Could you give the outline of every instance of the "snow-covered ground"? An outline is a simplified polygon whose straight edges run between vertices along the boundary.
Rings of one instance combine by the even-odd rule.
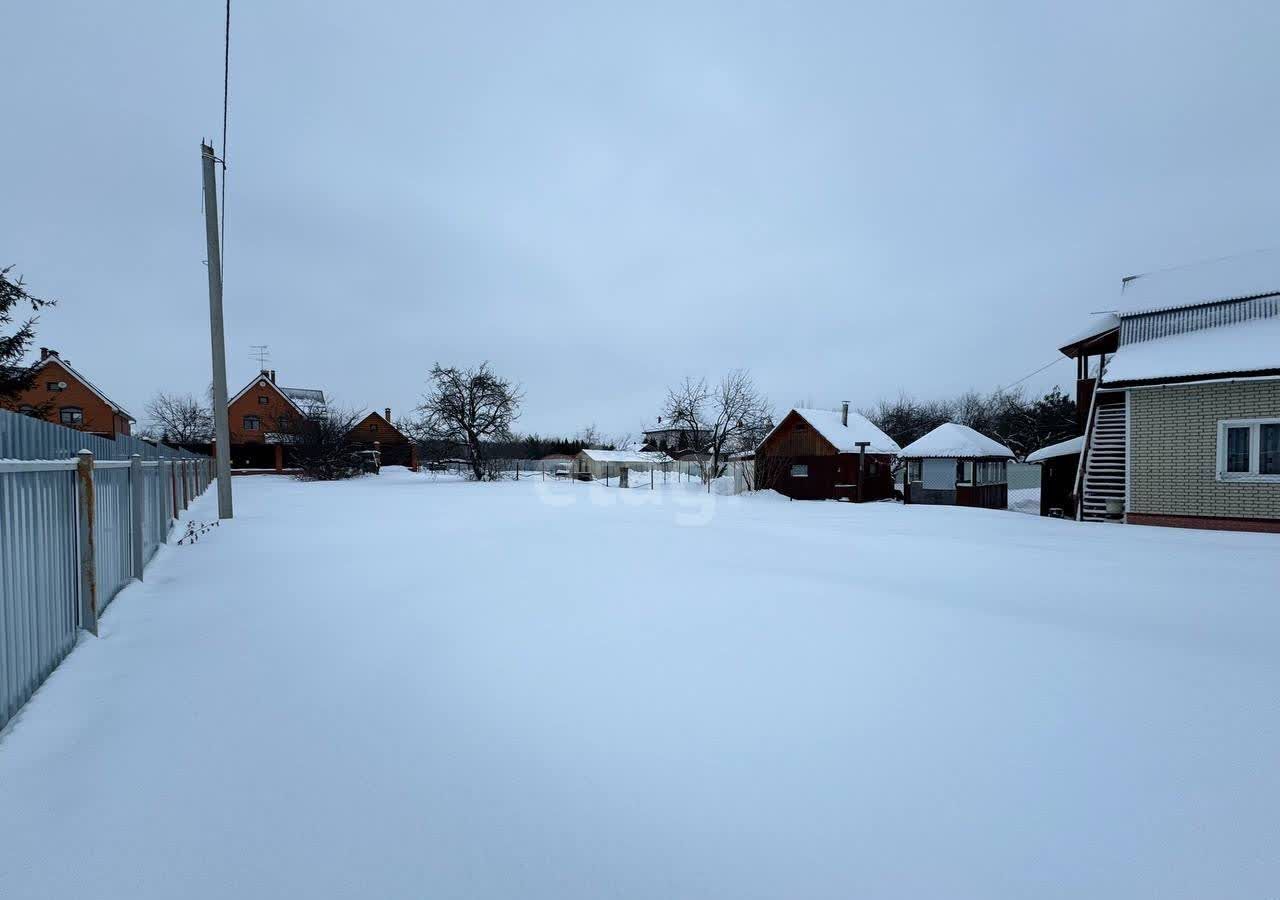
[[[0,898],[429,898],[1276,897],[1280,877],[1280,537],[1071,523],[1003,512],[892,504],[790,503],[775,496],[709,497],[692,487],[621,491],[583,483],[526,481],[479,485],[392,470],[345,484],[305,484],[274,477],[236,479],[237,518],[190,546],[171,546],[106,612],[99,640],[85,640],[0,738]],[[194,506],[195,519],[214,518],[211,493]]]

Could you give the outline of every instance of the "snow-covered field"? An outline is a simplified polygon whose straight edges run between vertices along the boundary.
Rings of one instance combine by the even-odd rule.
[[[887,504],[791,503],[776,497],[714,498],[683,487],[625,491],[566,481],[476,485],[391,470],[347,484],[304,484],[268,476],[235,480],[238,517],[191,546],[171,547],[106,612],[100,640],[85,640],[0,738],[0,898],[783,898],[1280,897],[1280,537],[1070,523],[1004,512]],[[211,493],[193,508],[195,519],[214,518]]]

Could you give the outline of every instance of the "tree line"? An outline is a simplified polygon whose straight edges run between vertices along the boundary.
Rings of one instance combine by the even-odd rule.
[[[903,394],[894,399],[882,399],[875,407],[860,409],[861,413],[901,446],[906,446],[939,425],[949,422],[965,425],[991,437],[1009,447],[1019,459],[1038,449],[1079,434],[1075,401],[1055,387],[1042,397],[1029,397],[1020,390],[997,390],[987,393],[968,391],[953,398],[925,401]]]

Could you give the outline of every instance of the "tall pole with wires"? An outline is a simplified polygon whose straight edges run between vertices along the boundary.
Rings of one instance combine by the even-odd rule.
[[[233,517],[230,471],[230,446],[228,412],[228,403],[222,297],[222,274],[214,151],[211,145],[201,142],[207,249],[211,337],[217,486],[219,519],[229,519]]]

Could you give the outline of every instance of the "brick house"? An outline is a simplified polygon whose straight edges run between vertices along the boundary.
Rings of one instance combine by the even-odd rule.
[[[69,427],[111,438],[118,434],[129,435],[136,420],[118,404],[109,398],[94,384],[74,368],[54,350],[41,348],[34,384],[9,404],[16,411],[29,414],[37,410],[46,410],[40,418]]]
[[[1255,271],[1240,273],[1216,265],[1195,271],[1198,280],[1190,286],[1161,275],[1126,279],[1125,296],[1148,304],[1109,316],[1082,342],[1062,349],[1079,360],[1079,396],[1085,400],[1083,446],[1074,484],[1078,519],[1095,520],[1121,517],[1128,523],[1204,528],[1280,532],[1280,257],[1254,257]],[[1097,371],[1092,373],[1086,356],[1098,355]],[[1275,264],[1258,272],[1255,264],[1268,261]]]
[[[277,385],[276,371],[264,369],[228,402],[229,435],[232,445],[275,443],[287,443],[287,435],[314,410],[325,406],[323,390],[288,388]]]

